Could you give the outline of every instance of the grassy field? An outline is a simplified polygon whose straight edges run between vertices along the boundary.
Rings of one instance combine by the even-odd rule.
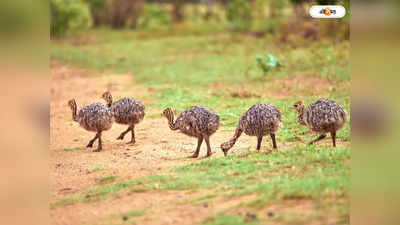
[[[285,142],[285,149],[265,154],[265,146],[262,153],[249,148],[247,153],[231,155],[227,157],[213,157],[196,162],[183,159],[184,165],[174,167],[167,172],[135,179],[121,180],[118,175],[106,176],[98,180],[96,186],[65,198],[54,200],[51,204],[52,209],[78,203],[100,201],[117,196],[144,192],[185,191],[204,193],[201,197],[186,200],[191,204],[224,203],[224,199],[237,197],[243,200],[228,209],[213,212],[203,220],[203,224],[315,224],[349,224],[350,128],[349,123],[338,133],[339,147],[334,148],[324,145],[306,146],[302,144],[316,136],[301,134],[308,129],[297,124],[297,113],[290,108],[295,101],[302,100],[308,104],[322,97],[338,101],[349,113],[349,100],[350,78],[348,65],[349,55],[349,43],[345,41],[333,45],[330,40],[304,41],[304,46],[293,48],[277,46],[274,36],[258,39],[249,36],[230,34],[216,28],[207,31],[176,28],[176,31],[122,31],[94,30],[84,35],[53,41],[50,58],[80,67],[115,73],[130,73],[134,78],[134,85],[151,89],[151,93],[137,96],[133,91],[130,96],[140,99],[151,99],[151,104],[145,107],[152,112],[159,112],[166,107],[173,107],[178,113],[193,105],[201,105],[212,109],[221,116],[221,130],[233,131],[241,114],[254,104],[259,103],[273,104],[282,112],[283,126],[277,135],[278,146]],[[285,66],[264,76],[261,70],[257,67],[256,56],[272,54],[283,62]],[[282,211],[276,216],[272,207],[278,205],[291,205],[295,202],[306,207],[296,212]],[[146,209],[123,213],[135,218],[124,222],[130,222],[146,215]],[[159,117],[160,113],[146,114],[149,119]],[[61,152],[72,152],[76,148],[63,148]],[[108,219],[108,224],[116,224],[112,217]],[[243,209],[252,212],[243,214]],[[104,170],[97,167],[94,171]]]

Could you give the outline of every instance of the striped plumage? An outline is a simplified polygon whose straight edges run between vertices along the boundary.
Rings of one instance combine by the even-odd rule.
[[[256,104],[243,114],[239,121],[238,126],[232,139],[225,143],[221,144],[221,148],[225,156],[227,155],[229,149],[231,149],[238,139],[243,132],[248,135],[257,137],[257,150],[260,150],[262,139],[265,135],[270,135],[273,143],[273,148],[276,149],[277,147],[276,143],[275,136],[280,127],[281,121],[281,115],[278,109],[274,106],[266,104]]]
[[[123,98],[113,103],[113,101],[111,93],[107,91],[101,97],[107,102],[107,107],[109,107],[114,116],[116,122],[120,124],[129,125],[128,129],[120,134],[117,140],[123,140],[125,134],[131,131],[131,141],[128,143],[135,144],[135,135],[134,131],[135,125],[142,121],[145,115],[145,106],[139,101],[132,98]]]
[[[214,112],[206,108],[197,106],[193,106],[180,114],[174,122],[174,115],[171,109],[169,107],[163,111],[163,115],[168,119],[169,128],[172,130],[179,130],[183,133],[189,136],[198,138],[198,144],[195,153],[190,157],[196,158],[198,157],[201,145],[204,139],[207,145],[207,157],[212,155],[209,139],[210,136],[215,133],[219,126],[219,116]]]
[[[305,108],[301,100],[297,102],[292,106],[298,113],[298,122],[303,125],[307,126],[310,130],[321,135],[316,139],[308,143],[312,144],[326,137],[326,133],[330,133],[332,138],[333,146],[336,147],[336,132],[343,127],[346,121],[346,114],[342,106],[331,100],[325,99],[321,99]]]
[[[100,103],[94,103],[88,106],[86,106],[79,110],[79,113],[77,113],[77,108],[76,101],[73,99],[68,102],[68,103],[71,108],[72,112],[72,116],[73,120],[79,123],[81,127],[89,131],[96,132],[96,136],[88,143],[87,147],[92,147],[95,140],[98,139],[98,147],[95,151],[101,151],[102,147],[101,135],[103,131],[109,130],[112,126],[114,119],[113,115],[109,108],[104,105]]]

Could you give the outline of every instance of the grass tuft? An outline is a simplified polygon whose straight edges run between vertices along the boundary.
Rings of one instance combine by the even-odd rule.
[[[99,179],[97,183],[99,184],[103,184],[108,183],[115,181],[115,179],[119,176],[111,175],[109,176],[103,177]]]
[[[72,148],[63,148],[58,151],[67,152],[79,150],[84,150],[87,148],[83,147],[76,147]]]

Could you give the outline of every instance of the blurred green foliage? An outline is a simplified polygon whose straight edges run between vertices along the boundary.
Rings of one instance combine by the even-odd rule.
[[[165,12],[165,10],[155,4],[147,4],[143,9],[139,16],[138,21],[138,27],[141,28],[150,28],[168,25],[171,23],[171,16]]]
[[[104,8],[107,7],[107,0],[85,0],[85,1],[89,6],[93,21],[93,25],[96,26],[101,24],[102,22],[102,15],[104,11]]]
[[[277,18],[281,16],[282,16],[282,11],[287,5],[287,0],[270,0],[269,3],[270,13],[270,17],[273,18]],[[263,3],[266,1],[262,0],[258,0],[257,2],[261,2]]]
[[[291,3],[296,4],[302,4],[306,2],[311,2],[308,0],[290,0]]]
[[[346,14],[344,18],[342,19],[348,23],[350,22],[350,17],[351,11],[350,4],[350,0],[339,0],[338,3],[339,4],[345,7],[346,11]]]
[[[50,0],[51,18],[50,33],[52,37],[60,36],[64,35],[73,34],[78,31],[86,29],[90,27],[92,22],[89,7],[84,1],[80,0]]]
[[[228,21],[230,21],[231,25],[231,29],[234,31],[241,31],[249,29],[252,21],[252,9],[251,5],[248,1],[244,0],[233,0],[228,3],[228,5],[226,11],[226,13]]]
[[[316,2],[320,5],[334,5],[338,4],[338,0],[317,0]]]
[[[95,12],[99,10],[106,5],[107,1],[108,0],[85,0],[85,2],[89,4],[91,12]]]
[[[348,39],[349,29],[347,28],[349,23],[349,13],[339,24],[334,21],[316,22],[324,25],[315,27],[315,31],[303,27],[302,23],[310,23],[304,2],[317,4],[317,1],[294,0],[241,0],[219,1],[169,1],[165,2],[145,0],[79,0],[51,0],[51,36],[59,36],[72,34],[92,26],[105,26],[120,29],[151,29],[163,27],[173,27],[174,23],[197,24],[207,24],[216,23],[220,26],[235,32],[243,32],[262,37],[267,34],[273,35],[279,33],[283,34],[281,39],[288,39],[285,34],[286,30],[292,34],[301,35],[307,38],[318,39],[319,34],[341,39]],[[349,0],[339,0],[336,4],[343,4],[349,12]],[[297,17],[293,20],[293,14]],[[296,44],[296,39],[292,42]]]

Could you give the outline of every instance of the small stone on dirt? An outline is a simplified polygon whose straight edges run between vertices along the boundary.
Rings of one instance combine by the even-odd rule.
[[[206,209],[208,206],[208,204],[206,203],[203,205]]]
[[[60,193],[67,193],[73,190],[71,189],[73,188],[63,188],[58,191]]]
[[[268,217],[273,217],[275,214],[273,212],[269,212],[267,213]]]
[[[125,221],[129,219],[128,218],[127,216],[123,216],[123,218],[121,218]]]
[[[247,213],[246,214],[246,219],[253,220],[255,220],[257,217],[257,215],[249,212]]]

